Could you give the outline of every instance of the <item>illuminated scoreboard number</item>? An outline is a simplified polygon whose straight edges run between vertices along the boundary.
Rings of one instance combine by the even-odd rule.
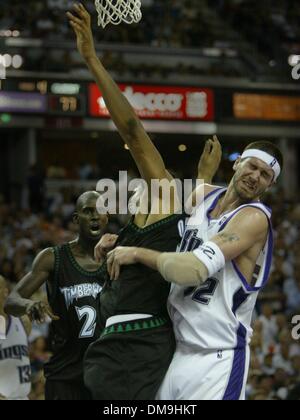
[[[53,115],[80,116],[84,116],[86,112],[86,104],[85,99],[83,95],[55,95],[49,94],[49,114]]]

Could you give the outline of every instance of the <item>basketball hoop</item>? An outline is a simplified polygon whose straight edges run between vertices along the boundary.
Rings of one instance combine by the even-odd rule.
[[[128,24],[137,23],[141,20],[142,16],[141,7],[141,0],[95,0],[95,4],[98,15],[98,25],[104,28],[110,23],[114,25],[118,25],[124,22]]]

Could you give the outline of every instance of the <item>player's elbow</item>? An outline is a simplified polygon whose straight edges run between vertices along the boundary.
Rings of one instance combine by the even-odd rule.
[[[126,142],[130,145],[138,145],[139,141],[140,133],[141,129],[141,125],[140,121],[136,118],[132,118],[128,120],[127,120],[123,127],[123,137]]]
[[[166,281],[174,283],[179,285],[190,286],[199,286],[205,281],[207,277],[207,273],[205,269],[199,261],[193,255],[189,253],[183,254],[162,254],[159,259],[158,264],[159,270],[162,275]]]

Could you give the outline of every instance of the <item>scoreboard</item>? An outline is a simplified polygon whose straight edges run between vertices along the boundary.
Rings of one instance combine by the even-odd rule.
[[[54,95],[52,94],[48,96],[48,113],[51,115],[55,115],[78,116],[85,116],[86,112],[85,98],[83,94],[79,95]]]
[[[56,116],[81,117],[85,117],[87,112],[86,101],[86,88],[84,83],[73,83],[57,81],[41,80],[19,80],[9,79],[4,81],[0,95],[0,112],[6,112],[25,114],[43,114]]]

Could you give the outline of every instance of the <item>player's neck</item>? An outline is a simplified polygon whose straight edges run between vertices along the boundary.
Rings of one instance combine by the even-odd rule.
[[[76,249],[81,253],[79,254],[87,255],[94,259],[94,253],[95,245],[96,247],[98,241],[92,241],[89,239],[85,239],[84,237],[80,236],[79,237],[75,244]]]
[[[218,204],[218,208],[217,211],[219,216],[220,216],[225,213],[232,211],[236,209],[246,203],[237,194],[233,184],[231,183],[228,188],[225,195],[221,198]]]

